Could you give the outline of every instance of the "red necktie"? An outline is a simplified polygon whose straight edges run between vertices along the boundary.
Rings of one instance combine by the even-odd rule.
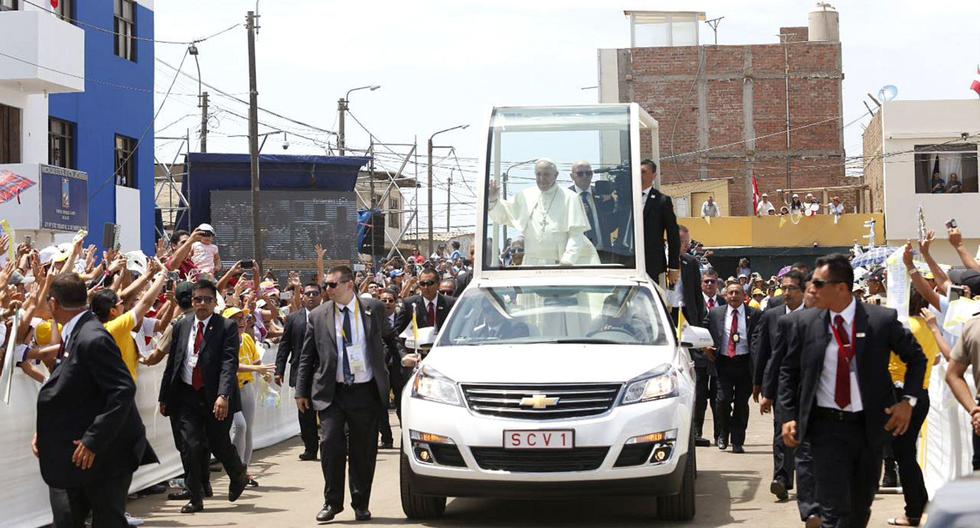
[[[715,302],[714,298],[709,298],[708,301],[708,306],[709,310],[714,308],[715,306]]]
[[[736,355],[736,343],[735,338],[738,334],[738,324],[739,320],[738,316],[739,314],[737,310],[733,311],[733,315],[728,343],[728,356],[733,359]]]
[[[834,330],[839,344],[838,351],[838,359],[836,373],[835,398],[835,402],[842,409],[846,408],[851,403],[850,390],[850,361],[853,356],[851,344],[843,324],[845,319],[840,315],[836,315],[834,321],[835,325]]]
[[[192,388],[196,391],[201,390],[204,386],[203,374],[202,374],[199,354],[204,342],[204,326],[203,322],[198,322],[198,326],[194,346],[194,353],[197,358],[197,361],[192,372]]]
[[[434,327],[436,326],[436,322],[435,305],[436,303],[434,299],[428,304],[427,321],[428,325]]]

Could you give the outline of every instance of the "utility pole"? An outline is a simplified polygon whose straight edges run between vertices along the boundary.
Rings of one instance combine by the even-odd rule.
[[[451,225],[450,220],[451,195],[452,181],[452,168],[450,174],[448,178],[447,191],[447,200],[446,205],[447,209],[446,214],[446,232],[449,233]]]
[[[251,180],[251,197],[254,258],[260,269],[263,269],[263,249],[259,218],[260,214],[259,150],[258,137],[258,115],[255,43],[256,17],[254,11],[248,11],[246,20],[249,64],[249,137]],[[254,279],[259,280],[260,276]]]
[[[338,126],[337,141],[339,156],[345,156],[345,116],[347,108],[347,98],[342,98],[338,100]]]
[[[199,107],[202,109],[200,138],[200,152],[207,153],[208,116],[208,111],[209,95],[206,91],[201,94]]]
[[[428,177],[427,202],[428,213],[427,217],[428,243],[428,255],[434,254],[433,213],[433,152],[434,148],[433,139],[437,135],[454,130],[468,128],[468,124],[464,125],[459,125],[438,131],[432,134],[428,140],[427,150],[428,154]]]
[[[371,257],[372,269],[377,269],[375,259],[377,254],[376,239],[377,234],[373,231],[377,228],[375,220],[375,212],[378,206],[375,194],[375,171],[374,160],[375,156],[373,139],[372,135],[370,146],[369,177],[370,206],[371,216]],[[382,230],[384,227],[384,219],[382,219]]]

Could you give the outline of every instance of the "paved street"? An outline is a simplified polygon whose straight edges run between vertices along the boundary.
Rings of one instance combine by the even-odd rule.
[[[146,526],[263,526],[286,527],[316,525],[314,517],[321,506],[323,484],[319,462],[301,462],[296,457],[302,451],[297,437],[288,442],[256,452],[252,470],[261,486],[255,491],[249,490],[234,504],[227,502],[227,479],[223,476],[215,483],[216,496],[205,503],[205,512],[184,516],[177,511],[183,503],[165,500],[164,494],[129,502],[129,513],[146,518]],[[652,500],[613,498],[551,502],[462,499],[452,500],[443,519],[416,525],[405,519],[400,506],[398,483],[398,451],[384,451],[380,453],[371,506],[374,525],[431,526],[447,527],[456,526],[666,526],[670,523],[651,521],[656,510]],[[697,516],[688,526],[705,527],[730,526],[800,526],[795,502],[778,503],[768,490],[771,477],[770,418],[757,415],[758,407],[753,404],[745,455],[736,455],[711,447],[698,449]],[[884,526],[888,518],[901,514],[903,503],[900,495],[879,495],[874,505],[870,526]],[[353,524],[353,512],[347,504],[335,524]]]

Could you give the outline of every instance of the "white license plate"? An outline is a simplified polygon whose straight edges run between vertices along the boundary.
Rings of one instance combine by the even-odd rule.
[[[574,447],[574,430],[536,430],[532,431],[524,430],[504,430],[504,449],[570,449]]]

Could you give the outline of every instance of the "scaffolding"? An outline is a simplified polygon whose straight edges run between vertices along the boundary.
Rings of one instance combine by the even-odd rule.
[[[171,140],[180,141],[179,146],[169,163],[162,161],[154,153],[154,197],[155,205],[161,212],[161,225],[154,223],[158,238],[169,239],[171,234],[176,230],[176,226],[189,221],[191,208],[189,201],[183,193],[181,187],[184,179],[189,177],[189,163],[186,156],[190,151],[190,134],[189,129],[184,137],[156,137],[156,141],[165,140]],[[177,163],[181,156],[185,159],[182,163]]]

